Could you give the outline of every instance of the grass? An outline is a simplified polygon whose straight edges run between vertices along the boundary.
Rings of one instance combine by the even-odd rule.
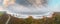
[[[0,16],[2,16],[5,12],[4,11],[0,11]]]

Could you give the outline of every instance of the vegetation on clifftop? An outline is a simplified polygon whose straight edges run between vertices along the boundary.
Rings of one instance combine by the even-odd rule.
[[[34,17],[30,16],[27,18],[26,19],[13,17],[11,15],[11,21],[10,19],[9,24],[60,24],[60,15],[58,13],[54,13],[52,17],[51,18],[45,17],[41,19],[34,19],[32,18]],[[7,16],[9,15],[3,15],[3,18],[0,19],[0,24],[4,24],[8,17]]]

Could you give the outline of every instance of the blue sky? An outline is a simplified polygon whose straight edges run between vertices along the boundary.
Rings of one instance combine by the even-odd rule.
[[[53,6],[60,3],[60,0],[49,0],[48,2],[50,6]]]
[[[51,9],[55,11],[59,11],[60,9],[59,4],[60,6],[60,0],[49,0],[48,3],[48,4],[51,8]]]

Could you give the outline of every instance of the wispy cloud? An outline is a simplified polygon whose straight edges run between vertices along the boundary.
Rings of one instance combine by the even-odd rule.
[[[20,3],[18,4],[16,3],[14,4],[14,6],[8,6],[8,8],[6,10],[8,10],[8,13],[14,14],[13,13],[20,14],[20,13],[24,13],[25,12],[26,13],[30,12],[30,13],[39,14],[39,13],[42,13],[42,14],[47,15],[49,14],[50,15],[51,11],[60,12],[60,7],[59,7],[60,3],[58,2],[59,0],[57,1],[56,0],[52,0],[48,2],[49,3],[48,5],[47,8],[42,7],[42,8],[32,8],[32,7],[26,7],[25,4],[28,5],[28,4],[26,4],[25,2],[22,2],[23,0],[22,1],[19,1],[23,3]],[[4,10],[4,8],[2,8],[2,6],[0,6],[0,10]],[[47,14],[44,14],[44,12]],[[51,2],[52,1],[52,2]],[[43,8],[44,8],[44,9]],[[49,10],[50,9],[50,10]]]

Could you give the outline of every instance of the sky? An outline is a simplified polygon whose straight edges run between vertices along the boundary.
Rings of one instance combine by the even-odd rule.
[[[51,7],[50,9],[54,11],[59,11],[60,9],[59,5],[60,7],[60,0],[48,0],[48,4],[50,8]],[[2,6],[2,0],[0,0],[0,6]],[[0,9],[2,9],[1,7]],[[22,0],[22,1],[23,1],[24,0]]]
[[[52,7],[50,9],[57,12],[60,12],[60,6],[59,8],[60,4],[60,0],[49,0],[48,5],[49,3],[49,7]]]
[[[54,11],[54,12],[60,12],[60,7],[59,6],[60,6],[60,0],[48,0],[48,7],[51,11]],[[9,7],[7,10],[11,11],[11,12],[17,13],[17,12],[19,13],[20,12],[20,10],[22,10],[22,9],[20,9],[20,8],[22,8],[23,6],[20,5],[17,5],[17,4],[13,8],[11,8],[13,6]],[[46,8],[46,9],[42,9],[40,10],[41,12],[39,12],[39,9],[38,10],[37,13],[40,13],[41,14],[41,13],[43,14],[46,13],[45,15],[48,15],[48,14],[50,15],[49,13],[51,12],[46,11],[49,10]],[[4,10],[4,8],[2,7],[3,5],[2,5],[2,0],[0,0],[0,10]],[[27,4],[22,0],[20,2],[23,2],[19,4],[23,4],[23,5],[26,4],[25,6],[29,4]],[[29,11],[29,9],[23,9],[23,11],[25,11],[26,14],[26,11]],[[32,9],[31,12],[33,12],[34,15],[34,13]],[[19,1],[17,1],[18,3]],[[18,6],[21,6],[21,7]],[[35,11],[36,14],[36,11]],[[24,8],[26,8],[24,7]],[[19,9],[18,9],[19,8]],[[26,10],[26,11],[25,10]],[[28,12],[27,13],[28,13]]]
[[[60,8],[59,5],[60,5],[60,0],[48,0],[48,6],[49,6],[49,8],[51,11],[60,12]],[[2,9],[2,7],[3,5],[2,5],[2,0],[0,0],[0,10],[4,10],[4,9]],[[20,2],[23,2],[19,4],[23,4],[23,5],[26,4],[26,5],[29,5],[24,2],[24,0],[20,0]],[[16,10],[9,8],[9,10],[11,10],[11,11],[14,10],[14,13]],[[17,2],[19,2],[18,0]],[[44,11],[43,9],[42,11]],[[15,7],[17,7],[15,6]],[[19,8],[19,7],[18,7]],[[16,9],[17,9],[17,8]],[[46,9],[45,9],[46,10]]]

